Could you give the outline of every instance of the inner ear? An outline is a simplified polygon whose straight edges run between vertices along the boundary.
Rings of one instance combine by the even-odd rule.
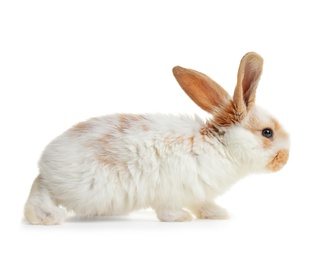
[[[199,107],[208,112],[212,114],[215,107],[219,107],[231,100],[230,96],[221,86],[206,75],[200,72],[191,69],[187,69],[177,66],[173,68],[173,73],[175,77],[179,84],[185,92]]]
[[[246,62],[244,70],[244,74],[242,83],[243,91],[243,98],[247,108],[250,104],[255,102],[255,97],[256,91],[260,78],[262,71],[262,64],[259,63],[249,59]]]
[[[238,114],[243,118],[254,104],[255,100],[257,87],[262,73],[263,61],[262,57],[255,53],[251,52],[246,54],[242,59],[239,66],[237,84],[234,94],[233,99]]]

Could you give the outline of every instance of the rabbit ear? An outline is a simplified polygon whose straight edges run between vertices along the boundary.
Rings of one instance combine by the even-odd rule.
[[[234,92],[233,101],[235,105],[236,113],[240,116],[241,120],[247,113],[254,104],[255,102],[256,91],[261,74],[262,73],[263,61],[262,57],[255,52],[248,53],[242,58],[238,72],[238,76],[237,85]]]
[[[210,78],[204,74],[197,71],[177,66],[173,68],[173,73],[175,77],[179,84],[185,92],[199,107],[208,112],[211,113],[213,112],[215,107],[221,106],[231,100],[231,98],[227,92],[218,84]]]

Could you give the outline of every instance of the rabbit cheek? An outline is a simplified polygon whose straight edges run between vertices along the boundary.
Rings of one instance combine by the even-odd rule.
[[[271,171],[275,172],[279,170],[287,163],[289,155],[289,151],[287,150],[280,150],[276,155],[268,164],[266,168]]]

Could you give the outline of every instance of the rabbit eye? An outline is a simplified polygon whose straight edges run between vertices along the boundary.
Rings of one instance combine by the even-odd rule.
[[[266,128],[262,130],[262,135],[267,138],[271,138],[273,135],[273,130],[269,128]]]

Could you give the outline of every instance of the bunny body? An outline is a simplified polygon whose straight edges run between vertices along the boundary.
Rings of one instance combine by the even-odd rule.
[[[187,209],[197,217],[217,219],[227,217],[226,211],[212,201],[240,179],[250,173],[261,171],[276,171],[286,163],[288,156],[289,142],[287,134],[271,116],[257,106],[252,106],[242,119],[236,120],[236,115],[227,114],[223,119],[221,115],[225,115],[226,106],[232,103],[230,98],[221,92],[222,104],[221,111],[212,110],[213,119],[203,120],[197,117],[150,114],[139,115],[127,114],[118,114],[95,118],[79,123],[59,136],[46,147],[39,162],[40,173],[33,184],[30,195],[25,206],[25,216],[31,224],[58,224],[64,221],[66,214],[66,209],[74,211],[78,216],[122,215],[135,210],[151,207],[155,210],[159,219],[163,221],[184,221],[192,219],[192,215],[182,208]],[[274,130],[276,140],[269,142],[259,131],[266,127]],[[198,105],[208,112],[205,104],[201,104],[191,96]]]

